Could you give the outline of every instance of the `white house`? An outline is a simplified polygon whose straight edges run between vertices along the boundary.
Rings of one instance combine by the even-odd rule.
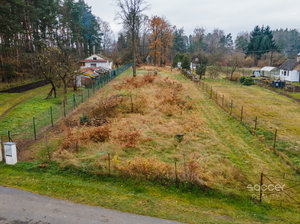
[[[82,69],[83,68],[89,68],[91,67],[101,69],[101,68],[108,69],[112,69],[112,62],[108,60],[103,59],[103,58],[98,55],[95,54],[87,58],[86,59],[79,62]]]
[[[83,83],[89,83],[89,79],[90,80],[97,78],[102,72],[109,72],[112,68],[112,61],[106,60],[101,57],[101,56],[95,54],[79,62],[80,66],[80,75],[76,77],[76,86],[81,87]]]
[[[297,59],[289,59],[280,66],[280,79],[284,81],[296,82],[300,82],[300,52],[297,57]]]
[[[261,76],[269,77],[271,78],[275,78],[279,77],[280,72],[278,68],[269,66],[265,66],[267,67],[263,67],[260,71]]]

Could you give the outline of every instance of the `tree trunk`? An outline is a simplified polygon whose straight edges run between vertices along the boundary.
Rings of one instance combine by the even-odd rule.
[[[132,38],[132,49],[133,53],[132,51],[133,55],[133,77],[136,77],[136,43],[135,38],[136,40],[135,35],[135,21],[133,21]]]

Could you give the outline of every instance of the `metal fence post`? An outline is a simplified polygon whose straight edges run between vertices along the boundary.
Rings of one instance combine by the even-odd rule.
[[[33,117],[33,122],[34,136],[34,140],[37,140],[36,131],[35,117]]]
[[[75,108],[75,102],[76,104],[75,94],[73,94],[73,111]]]
[[[66,117],[66,103],[64,99],[63,103],[64,113],[64,117]]]
[[[12,132],[8,131],[8,137],[9,143],[11,140],[11,133]]]
[[[53,110],[51,105],[50,110],[50,114],[51,126],[53,127],[54,126],[53,121]]]

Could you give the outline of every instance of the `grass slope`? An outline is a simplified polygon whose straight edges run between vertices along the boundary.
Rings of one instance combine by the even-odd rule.
[[[129,178],[119,178],[100,176],[95,176],[80,172],[68,169],[62,170],[54,163],[45,168],[39,168],[37,164],[33,163],[21,163],[13,167],[9,166],[0,165],[0,185],[15,187],[40,194],[85,204],[120,210],[121,211],[157,217],[189,223],[297,223],[300,218],[299,213],[292,208],[286,209],[275,207],[265,204],[255,204],[247,198],[224,194],[216,191],[203,191],[195,189],[191,191],[183,189],[177,189],[173,185],[166,187],[153,183],[142,181],[136,181]]]
[[[0,114],[2,114],[9,109],[12,108],[0,121],[0,136],[7,136],[7,131],[11,130],[12,136],[26,138],[24,137],[33,136],[32,117],[36,117],[37,126],[40,127],[44,125],[45,123],[50,124],[50,106],[54,106],[54,113],[56,113],[56,107],[59,106],[61,107],[61,103],[63,99],[62,89],[59,89],[57,93],[57,98],[53,98],[46,100],[48,94],[51,87],[48,85],[27,91],[23,93],[0,93]],[[72,92],[68,92],[68,96],[71,96]],[[62,112],[60,110],[60,116],[63,116]]]
[[[208,79],[207,81],[219,95],[219,101],[220,103],[222,94],[229,103],[232,98],[234,106],[233,111],[238,118],[240,115],[241,106],[244,106],[244,122],[246,122],[248,126],[253,127],[254,125],[254,120],[257,115],[258,119],[258,129],[257,134],[264,137],[266,141],[269,145],[273,145],[273,136],[276,128],[278,131],[277,144],[276,149],[284,153],[284,155],[300,170],[300,143],[299,139],[300,133],[300,105],[293,100],[263,88],[256,86],[244,86],[238,83],[232,82],[225,80],[217,80]]]
[[[33,163],[21,163],[14,167],[1,166],[0,183],[9,186],[13,186],[34,192],[82,203],[102,206],[135,213],[193,223],[296,223],[300,220],[299,209],[291,202],[280,208],[272,199],[264,198],[264,203],[259,205],[250,199],[251,194],[247,189],[247,184],[258,184],[261,171],[272,170],[274,175],[281,175],[281,172],[292,173],[292,177],[299,180],[290,167],[268,149],[242,125],[222,110],[189,80],[177,72],[171,73],[161,68],[154,82],[135,89],[133,93],[133,103],[135,110],[140,109],[133,113],[129,111],[130,105],[126,99],[117,107],[120,111],[113,117],[108,117],[111,137],[104,142],[84,141],[79,140],[75,148],[62,149],[62,144],[69,136],[70,131],[79,138],[88,134],[92,127],[78,126],[65,128],[64,124],[60,129],[48,134],[50,148],[55,162],[45,168],[38,166],[39,162]],[[194,161],[202,166],[196,177],[203,178],[207,177],[210,181],[205,182],[208,187],[205,191],[196,186],[191,189],[183,183],[178,190],[171,182],[164,186],[160,185],[155,181],[151,183],[141,176],[135,180],[128,178],[124,178],[113,170],[113,177],[106,177],[102,175],[107,172],[106,155],[109,151],[112,155],[112,167],[116,166],[125,161],[132,161],[138,157],[149,159],[154,158],[163,166],[169,166],[173,168],[175,158],[179,167],[183,167],[185,162]],[[82,113],[90,114],[92,110],[100,105],[103,99],[111,99],[112,96],[129,94],[129,89],[120,89],[113,87],[121,85],[131,74],[129,70],[102,89],[85,103],[79,106],[66,120],[73,121],[78,121]],[[44,140],[38,142],[30,149],[35,155],[36,160],[43,161],[47,158],[47,153]],[[135,146],[126,146],[118,139],[133,140],[132,132],[140,132],[139,136]],[[144,75],[153,67],[138,70],[138,80],[142,80]],[[184,140],[180,144],[174,137],[178,133],[185,133]],[[292,192],[295,199],[299,198],[299,193],[296,189]],[[182,85],[176,94],[172,91],[178,84]],[[279,195],[279,200],[285,199],[284,195]],[[173,104],[174,99],[179,105]],[[72,139],[71,144],[78,140]],[[148,168],[149,163],[143,165]],[[59,167],[72,167],[67,169]]]

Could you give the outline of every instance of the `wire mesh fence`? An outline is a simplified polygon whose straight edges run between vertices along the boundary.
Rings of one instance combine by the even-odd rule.
[[[243,105],[238,105],[233,99],[227,98],[222,94],[217,92],[213,87],[213,86],[202,80],[201,80],[196,84],[202,91],[206,93],[209,99],[214,100],[216,104],[231,116],[242,123],[246,128],[262,142],[265,146],[269,148],[278,156],[282,159],[298,173],[300,173],[300,167],[298,161],[294,159],[297,155],[291,155],[291,152],[296,151],[295,148],[299,147],[299,143],[292,143],[286,140],[285,136],[280,136],[280,132],[277,128],[273,128],[267,129],[270,125],[265,121],[257,116],[247,112],[247,107]]]
[[[107,74],[98,77],[93,80],[87,85],[83,88],[79,90],[75,93],[66,95],[59,103],[46,109],[41,111],[36,115],[27,119],[21,119],[17,121],[19,123],[12,125],[12,129],[6,130],[0,130],[0,135],[3,142],[8,141],[21,142],[25,140],[36,140],[42,132],[54,126],[54,124],[71,112],[82,103],[95,94],[97,90],[98,90],[105,86],[109,82],[129,68],[133,64],[128,64],[113,70]]]

